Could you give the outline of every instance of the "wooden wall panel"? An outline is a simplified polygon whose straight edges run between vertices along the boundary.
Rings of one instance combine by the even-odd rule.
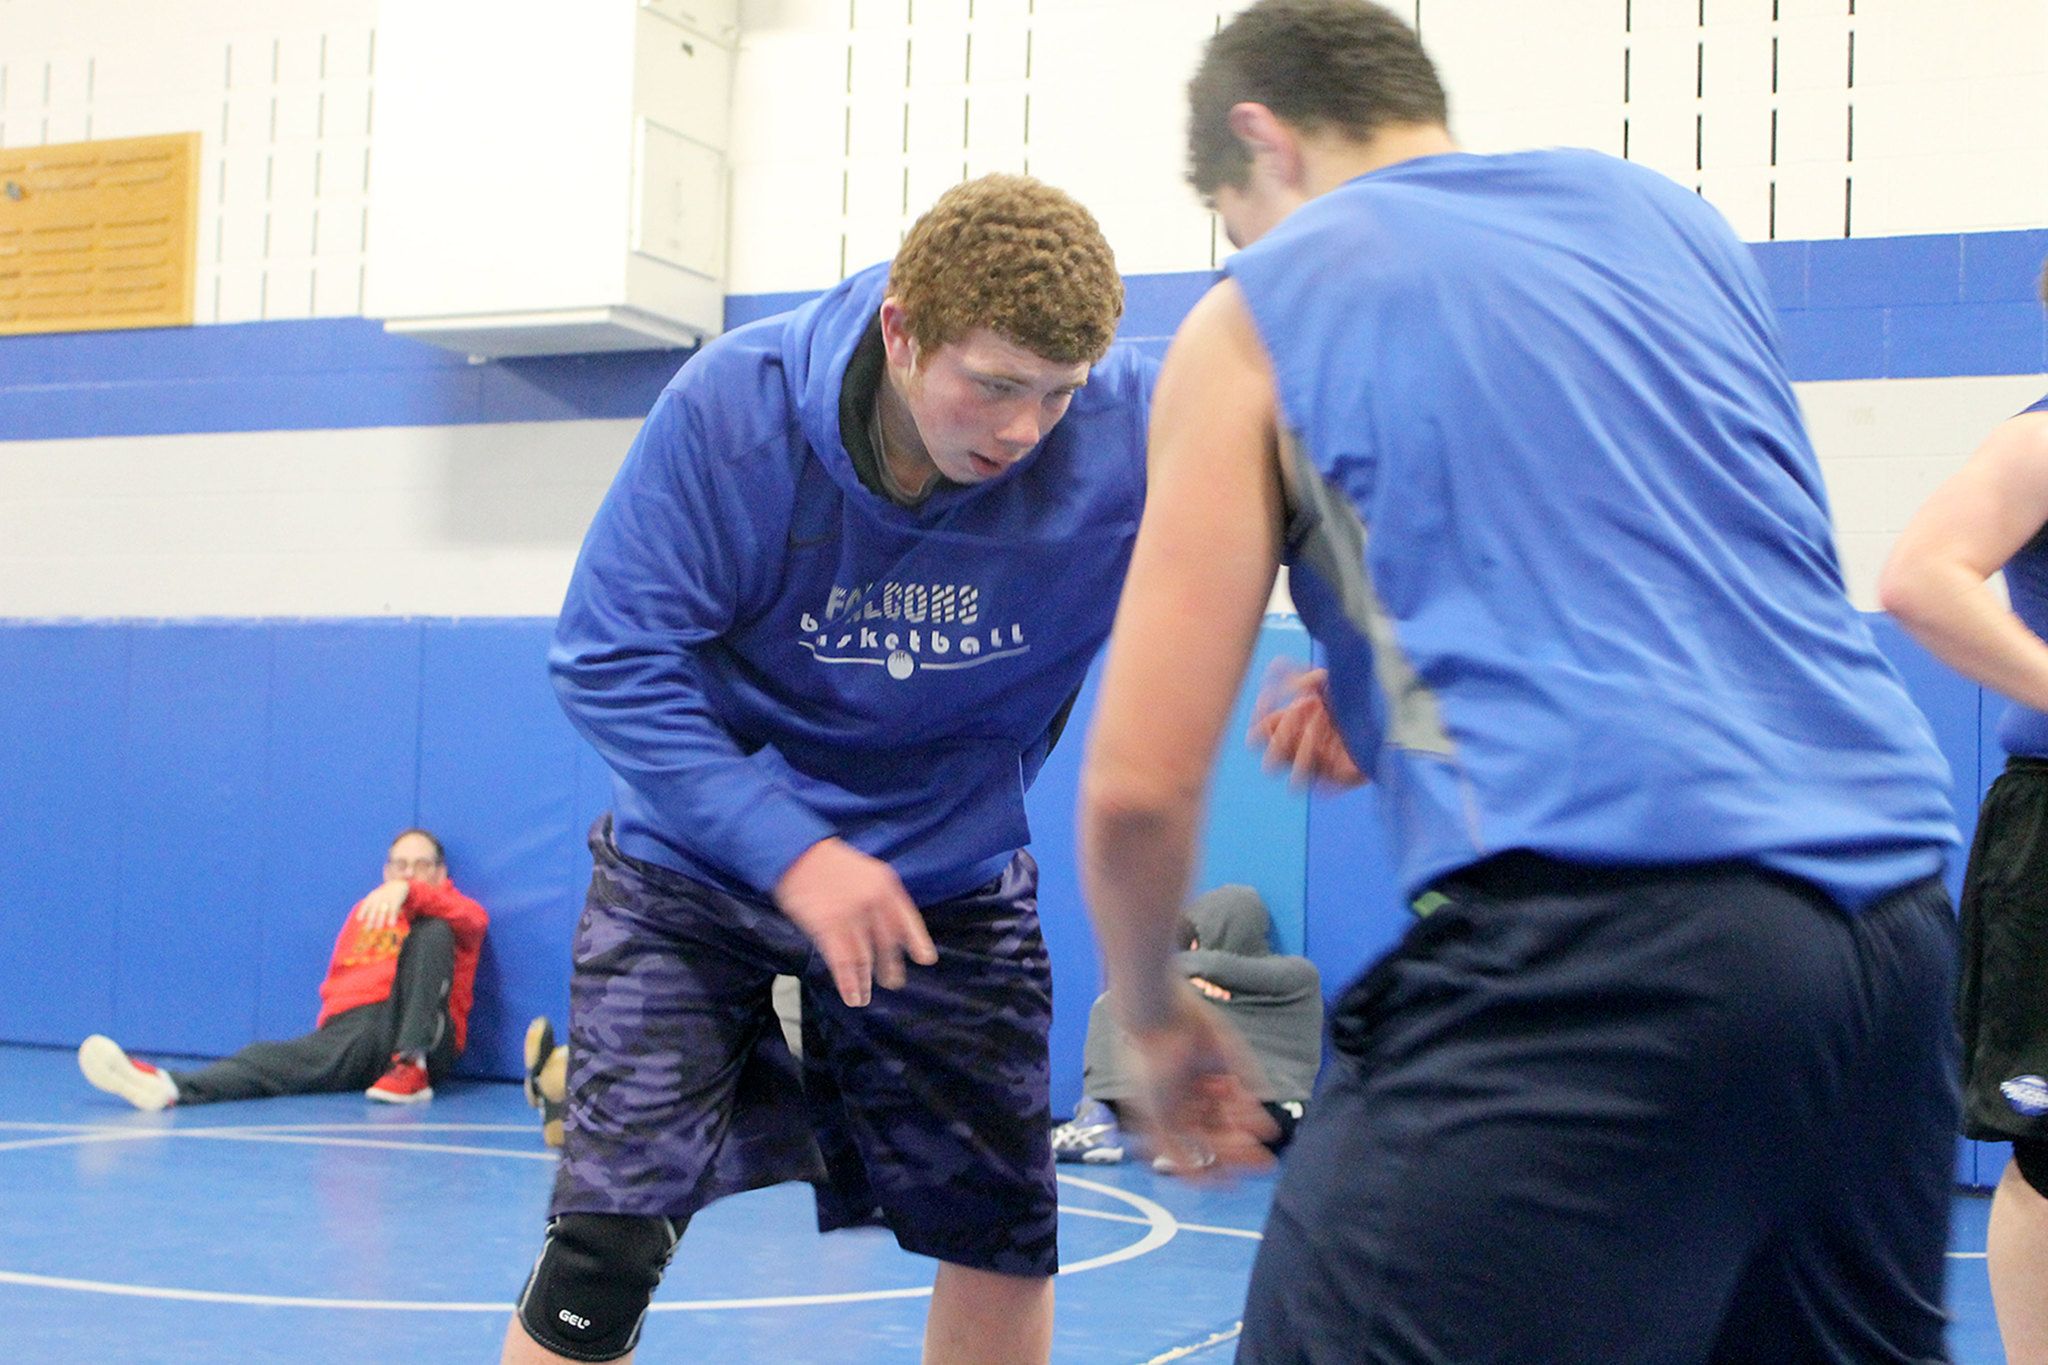
[[[0,335],[190,325],[193,311],[200,136],[197,132],[0,150]]]

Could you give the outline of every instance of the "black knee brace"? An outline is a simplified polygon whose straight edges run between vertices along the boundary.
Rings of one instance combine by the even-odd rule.
[[[2014,1140],[2012,1148],[2014,1162],[2024,1180],[2043,1198],[2048,1198],[2048,1139],[2022,1139]]]
[[[517,1303],[517,1315],[525,1331],[540,1345],[572,1360],[594,1362],[616,1360],[634,1349],[653,1291],[659,1283],[688,1220],[645,1216],[569,1213],[550,1220],[546,1242]]]

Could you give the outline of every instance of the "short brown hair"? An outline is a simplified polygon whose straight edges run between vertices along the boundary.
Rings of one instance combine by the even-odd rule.
[[[410,827],[401,831],[391,839],[387,847],[387,854],[404,838],[415,835],[425,839],[433,848],[435,861],[445,866],[445,850],[440,840],[431,832],[423,828]]]
[[[1092,214],[1066,193],[1029,177],[997,174],[965,182],[946,191],[915,224],[896,255],[890,271],[889,292],[904,309],[908,334],[928,354],[984,326],[1044,359],[1063,364],[1094,363],[1108,350],[1123,310],[1123,290],[1111,250]]]
[[[1362,142],[1386,125],[1447,123],[1447,99],[1434,67],[1415,33],[1392,12],[1366,0],[1260,0],[1226,25],[1210,41],[1190,86],[1189,181],[1205,197],[1224,184],[1242,189],[1250,172],[1250,155],[1229,128],[1229,110],[1245,101],[1263,104],[1285,122],[1310,132],[1329,127]]]

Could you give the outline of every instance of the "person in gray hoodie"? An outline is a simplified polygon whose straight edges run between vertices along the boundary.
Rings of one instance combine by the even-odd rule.
[[[1304,1114],[1322,1059],[1323,1004],[1318,970],[1307,958],[1273,952],[1271,915],[1258,892],[1248,885],[1232,884],[1210,890],[1188,904],[1181,919],[1179,966],[1193,987],[1222,1011],[1256,1057],[1264,1078],[1257,1095],[1279,1130],[1270,1147],[1283,1149]],[[1057,1160],[1112,1165],[1130,1156],[1132,1144],[1122,1131],[1118,1106],[1138,1095],[1140,1086],[1129,1045],[1104,993],[1092,1005],[1084,1047],[1083,1098],[1072,1119],[1054,1129],[1053,1144]]]

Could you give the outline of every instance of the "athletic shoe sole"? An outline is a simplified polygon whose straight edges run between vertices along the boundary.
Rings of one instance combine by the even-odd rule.
[[[1054,1153],[1057,1161],[1091,1164],[1116,1164],[1125,1160],[1126,1150],[1119,1138],[1109,1136],[1117,1131],[1114,1125],[1104,1124],[1085,1129],[1080,1133],[1054,1137]]]
[[[523,1087],[526,1100],[530,1107],[540,1108],[543,1100],[539,1090],[540,1072],[554,1050],[554,1036],[551,1020],[545,1014],[531,1021],[525,1035],[523,1053],[525,1068]]]
[[[541,1096],[542,1130],[545,1144],[551,1148],[562,1149],[565,1140],[563,1122],[566,1105],[566,1071],[569,1055],[567,1047],[555,1047],[541,1068],[536,1084]]]
[[[81,1044],[78,1054],[78,1064],[85,1079],[96,1088],[124,1099],[140,1110],[155,1111],[168,1107],[176,1098],[175,1086],[165,1076],[142,1071],[113,1040],[103,1035],[92,1035]]]
[[[567,1048],[556,1046],[551,1021],[544,1015],[530,1022],[524,1042],[525,1076],[522,1086],[529,1105],[541,1111],[543,1140],[548,1147],[558,1149],[564,1146],[563,1114],[565,1109]]]
[[[433,1091],[430,1086],[414,1092],[401,1092],[383,1089],[380,1085],[375,1085],[364,1091],[366,1098],[383,1103],[402,1105],[421,1104],[430,1101],[433,1097]]]

